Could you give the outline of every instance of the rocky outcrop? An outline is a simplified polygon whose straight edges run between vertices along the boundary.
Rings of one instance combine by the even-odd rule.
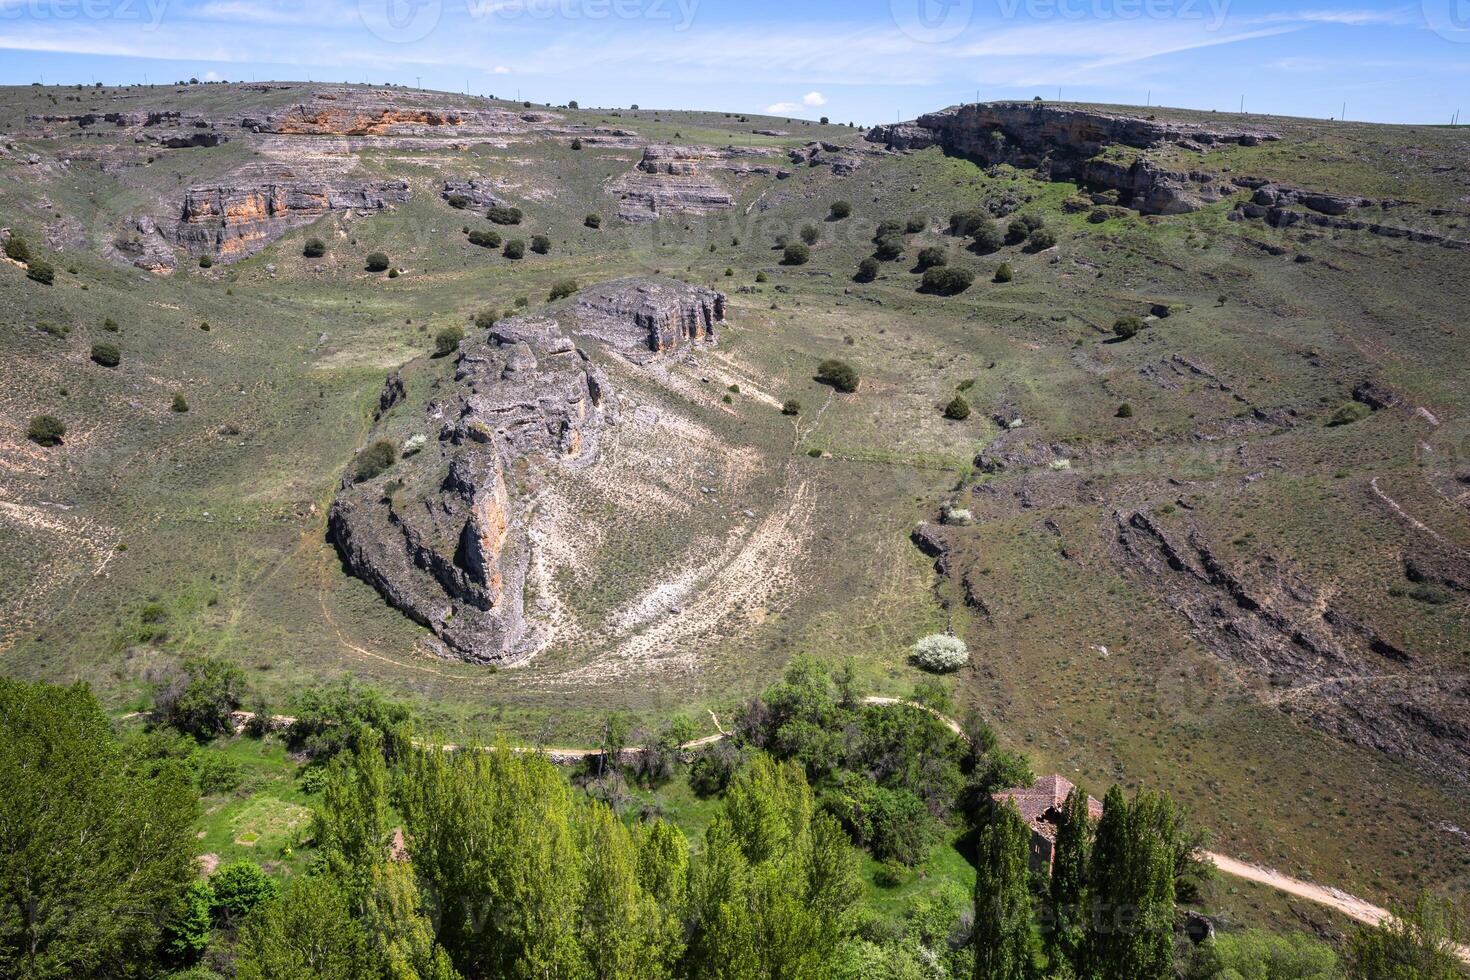
[[[1238,203],[1228,218],[1233,221],[1251,219],[1260,220],[1274,228],[1283,229],[1296,226],[1342,231],[1364,232],[1372,235],[1457,250],[1470,249],[1470,240],[1445,235],[1438,232],[1381,223],[1347,215],[1350,211],[1372,205],[1383,207],[1386,202],[1268,186],[1258,188],[1251,200]]]
[[[409,199],[409,189],[406,181],[348,181],[274,180],[259,183],[191,188],[184,196],[180,217],[171,232],[173,242],[195,256],[206,254],[229,261],[252,254],[293,228],[312,223],[328,213],[340,211],[378,212]]]
[[[1145,578],[1150,588],[1191,624],[1197,637],[1218,656],[1270,684],[1274,692],[1267,698],[1283,710],[1344,739],[1464,777],[1470,763],[1470,725],[1465,725],[1470,694],[1462,679],[1413,672],[1416,658],[1392,639],[1338,607],[1333,590],[1315,587],[1286,562],[1269,558],[1258,567],[1235,567],[1219,555],[1197,529],[1175,530],[1145,511],[1117,512],[1115,557],[1124,567]]]
[[[444,180],[441,198],[447,201],[457,197],[478,208],[484,208],[504,203],[492,182],[484,179],[471,178],[462,180]]]
[[[619,216],[632,222],[643,223],[655,221],[665,213],[681,213],[703,215],[731,209],[735,206],[733,195],[708,173],[712,161],[723,159],[727,154],[712,148],[688,146],[658,145],[646,147],[641,160],[632,172],[617,179],[608,186],[608,191],[619,198]]]
[[[900,152],[938,146],[948,153],[991,165],[1003,163],[1045,171],[1051,179],[1075,181],[1093,189],[1118,191],[1119,203],[1149,214],[1185,213],[1234,193],[1238,189],[1212,173],[1171,171],[1150,158],[1146,151],[1174,143],[1196,150],[1212,144],[1251,145],[1280,137],[1261,130],[1214,128],[1038,103],[980,103],[955,107],[920,117],[916,122],[874,127],[866,139]]]
[[[603,340],[622,352],[632,355],[663,352],[700,340],[715,340],[718,323],[725,319],[726,298],[723,293],[669,279],[635,278],[611,281],[582,291],[576,299],[580,333]]]
[[[129,219],[125,231],[113,239],[104,250],[104,257],[112,261],[122,262],[159,275],[169,274],[176,268],[177,262],[174,251],[152,217],[144,215]]]
[[[390,376],[381,396],[372,440],[389,439],[410,452],[387,471],[361,483],[345,478],[329,516],[329,536],[349,570],[376,588],[389,603],[432,631],[450,656],[476,663],[514,664],[527,660],[540,647],[540,634],[525,612],[525,583],[531,555],[532,495],[560,467],[585,467],[598,461],[604,435],[617,419],[617,401],[601,368],[572,340],[575,335],[674,338],[662,351],[710,336],[713,327],[701,318],[723,314],[723,295],[667,281],[626,280],[591,289],[590,303],[568,303],[556,316],[524,315],[499,322],[481,337],[461,345],[451,388],[415,412],[399,375]],[[611,330],[619,319],[627,321],[622,331]]]

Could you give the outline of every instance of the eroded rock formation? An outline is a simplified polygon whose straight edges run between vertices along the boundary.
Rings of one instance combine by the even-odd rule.
[[[622,280],[591,289],[586,300],[567,304],[557,316],[525,315],[505,320],[460,348],[451,390],[414,412],[400,376],[390,376],[380,400],[374,439],[389,438],[410,453],[386,472],[359,483],[347,476],[329,515],[329,535],[349,570],[378,589],[388,602],[434,632],[450,655],[475,663],[518,663],[539,649],[539,634],[524,612],[524,594],[529,560],[530,499],[541,481],[554,478],[556,468],[591,466],[599,457],[601,440],[617,417],[617,401],[602,370],[572,339],[579,334],[598,337],[614,346],[669,351],[713,336],[714,323],[724,315],[724,295],[670,280]]]
[[[185,194],[179,220],[171,229],[171,240],[193,255],[207,254],[229,260],[250,255],[290,229],[312,223],[331,211],[377,212],[409,199],[409,188],[405,181],[326,181],[285,179],[250,183],[190,188]]]
[[[1047,172],[1051,179],[1076,181],[1094,189],[1117,190],[1121,203],[1147,214],[1185,213],[1234,193],[1238,188],[1211,172],[1171,170],[1150,157],[1147,151],[1173,143],[1195,151],[1211,144],[1253,145],[1280,137],[1263,130],[1214,128],[1036,103],[980,103],[954,107],[922,116],[916,122],[875,127],[866,138],[894,150],[912,150],[935,146],[986,165],[1004,163]]]
[[[647,147],[640,162],[632,172],[616,179],[608,189],[620,199],[619,216],[627,220],[640,223],[655,221],[664,213],[710,214],[733,208],[736,202],[730,192],[710,175],[711,162],[723,158],[723,151],[705,147],[662,145]]]

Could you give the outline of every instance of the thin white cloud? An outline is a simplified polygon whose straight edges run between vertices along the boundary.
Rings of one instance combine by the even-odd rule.
[[[810,107],[818,107],[825,106],[829,100],[820,92],[814,91],[805,95],[802,100],[803,104]]]
[[[499,75],[506,75],[511,73],[511,69],[503,65],[497,65],[492,70],[492,74]]]
[[[800,103],[788,102],[777,102],[766,107],[765,113],[769,115],[789,115],[803,108]]]

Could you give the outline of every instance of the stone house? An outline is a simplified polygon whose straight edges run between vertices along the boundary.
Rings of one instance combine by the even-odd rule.
[[[1058,774],[1041,778],[1030,787],[1003,790],[992,795],[996,803],[1012,802],[1031,829],[1029,856],[1031,869],[1036,872],[1049,871],[1053,861],[1057,831],[1066,799],[1076,786]],[[1090,818],[1096,820],[1102,816],[1102,803],[1089,795],[1086,801]]]

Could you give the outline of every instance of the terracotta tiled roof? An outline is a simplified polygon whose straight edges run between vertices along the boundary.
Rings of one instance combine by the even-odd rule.
[[[993,798],[1000,803],[1012,801],[1024,819],[1039,833],[1051,840],[1055,838],[1056,820],[1068,796],[1076,786],[1060,775],[1050,775],[1040,779],[1030,787],[1004,790],[994,794]],[[1102,815],[1102,803],[1089,795],[1087,801],[1090,818],[1097,819]]]

